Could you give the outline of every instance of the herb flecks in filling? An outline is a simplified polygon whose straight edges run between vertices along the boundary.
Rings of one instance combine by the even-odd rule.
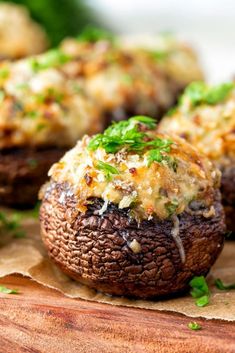
[[[112,125],[101,134],[90,137],[86,136],[56,164],[50,169],[50,175],[55,182],[68,183],[74,192],[78,201],[77,206],[81,212],[85,212],[90,198],[96,197],[105,201],[99,214],[104,213],[110,203],[115,203],[120,209],[127,208],[131,216],[138,220],[145,219],[151,220],[154,216],[161,220],[171,218],[174,223],[174,235],[177,240],[177,215],[185,211],[192,200],[203,201],[205,209],[210,208],[214,201],[214,188],[217,184],[219,174],[208,160],[187,144],[181,139],[177,138],[173,140],[166,135],[158,134],[156,130],[156,120],[143,116],[138,116]]]

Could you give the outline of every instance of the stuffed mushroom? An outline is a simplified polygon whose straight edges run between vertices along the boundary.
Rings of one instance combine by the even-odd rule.
[[[47,49],[48,43],[46,35],[42,27],[31,19],[29,14],[26,8],[22,6],[10,3],[2,3],[1,1],[0,8],[0,59],[9,59],[13,60],[35,54],[39,54]]]
[[[128,46],[121,38],[113,37],[108,33],[97,30],[91,30],[86,31],[77,39],[67,39],[61,44],[61,48],[64,52],[77,60],[77,65],[74,65],[74,72],[70,72],[80,77],[87,92],[97,103],[107,116],[108,120],[120,120],[125,119],[131,115],[140,114],[150,115],[156,118],[160,119],[166,110],[176,102],[178,96],[188,83],[194,80],[202,79],[202,74],[195,54],[190,49],[185,47],[176,41],[163,47],[157,44],[154,49]]]
[[[235,85],[232,83],[226,83],[216,86],[209,86],[201,82],[194,82],[185,91],[177,107],[169,112],[169,114],[161,121],[158,131],[177,134],[185,139],[208,157],[222,172],[222,180],[221,187],[223,203],[225,208],[227,224],[229,230],[235,231],[235,224],[233,219],[235,212]]]
[[[166,135],[158,134],[155,129],[155,120],[144,116],[139,116],[111,125],[104,133],[90,137],[86,136],[57,163],[53,165],[50,171],[51,181],[42,188],[40,195],[42,200],[40,212],[41,234],[49,255],[62,271],[74,279],[91,287],[109,294],[143,298],[157,297],[179,293],[187,289],[190,279],[196,275],[206,275],[222,250],[225,229],[223,208],[221,204],[219,187],[220,173],[206,157],[202,155],[182,139],[178,138],[171,139]]]
[[[76,79],[68,78],[62,67],[70,59],[58,50],[53,50],[43,55],[18,61],[13,63],[3,61],[0,66],[0,97],[1,101],[0,108],[0,203],[8,206],[27,207],[33,206],[36,201],[39,188],[45,182],[49,168],[55,162],[70,148],[75,144],[78,138],[82,137],[84,133],[91,134],[99,132],[103,127],[102,116],[95,104],[82,91],[78,92]]]

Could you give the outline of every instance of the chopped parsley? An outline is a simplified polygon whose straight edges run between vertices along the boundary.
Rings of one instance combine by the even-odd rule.
[[[5,67],[4,69],[4,67],[0,69],[0,79],[5,79],[9,77],[10,73],[9,69]]]
[[[19,293],[17,289],[11,289],[6,287],[2,285],[0,285],[0,293],[9,294],[17,294]]]
[[[56,67],[64,64],[70,61],[71,57],[64,53],[59,49],[51,49],[46,53],[39,58],[36,57],[29,60],[30,64],[33,71],[36,72],[47,69],[52,67]]]
[[[201,104],[206,104],[213,105],[224,101],[235,86],[234,83],[228,82],[230,83],[224,83],[216,86],[210,87],[206,84],[203,82],[198,81],[200,82],[194,82],[189,85],[185,90],[180,100],[180,102],[184,101],[185,98],[188,98],[193,106],[197,106]]]
[[[167,155],[162,152],[169,153],[171,149],[170,146],[171,146],[173,142],[167,139],[165,139],[157,138],[152,141],[148,143],[148,146],[153,146],[154,148],[149,150],[148,157],[148,165],[151,165],[152,162],[155,162],[160,163],[164,161],[169,162],[170,159],[168,155]]]
[[[14,213],[10,216],[8,216],[4,213],[1,210],[0,215],[0,226],[2,226],[3,230],[10,234],[11,235],[15,238],[21,238],[25,236],[25,231],[23,230],[21,225],[20,222],[21,217],[20,216],[18,213]]]
[[[28,160],[27,158],[27,164],[30,168],[35,169],[38,165],[38,161],[37,160],[33,158],[29,158]]]
[[[116,168],[109,164],[102,161],[98,161],[97,165],[97,169],[98,169],[104,172],[105,176],[107,180],[111,180],[112,176],[112,175],[119,174],[119,172]]]
[[[169,217],[173,215],[177,209],[177,208],[179,204],[177,200],[172,200],[174,201],[170,201],[165,204],[165,209],[167,210],[168,214]]]
[[[188,328],[190,328],[192,330],[200,330],[202,328],[201,325],[196,322],[191,322],[188,324]]]
[[[163,51],[158,50],[160,51],[155,51],[151,52],[151,54],[154,60],[155,59],[157,61],[161,62],[167,59],[169,55],[169,52],[165,51],[161,50]]]
[[[2,103],[5,97],[5,92],[2,90],[0,90],[0,103]]]
[[[96,26],[87,25],[84,30],[77,36],[77,40],[87,42],[94,43],[101,40],[106,40],[112,42],[114,41],[115,37],[112,33],[101,28],[95,27]]]
[[[118,123],[115,123],[105,130],[103,134],[98,134],[92,138],[88,145],[88,149],[95,150],[99,148],[99,147],[104,148],[107,153],[115,153],[120,150],[124,148],[128,151],[133,151],[139,153],[143,152],[146,148],[149,151],[147,156],[149,165],[154,162],[160,163],[164,161],[169,162],[171,158],[166,154],[170,152],[170,147],[173,142],[167,139],[162,139],[158,137],[152,140],[149,135],[139,127],[144,124],[149,130],[154,130],[156,127],[156,120],[149,117],[143,116],[136,116],[126,121],[122,121]]]
[[[196,299],[196,305],[200,307],[202,307],[206,306],[209,302],[210,293],[206,280],[204,276],[195,276],[189,283],[192,289],[190,292],[191,296]]]
[[[230,290],[235,289],[235,283],[234,283],[227,285],[224,284],[221,279],[220,280],[219,278],[215,280],[215,286],[220,290]]]

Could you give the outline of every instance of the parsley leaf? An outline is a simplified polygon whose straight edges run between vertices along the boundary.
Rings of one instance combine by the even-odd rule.
[[[51,49],[46,53],[39,58],[34,58],[30,59],[29,63],[31,64],[32,70],[36,72],[47,69],[52,67],[56,67],[66,63],[71,60],[71,57],[64,53],[59,49]]]
[[[201,325],[196,322],[190,322],[188,325],[188,327],[192,330],[200,330],[201,329]]]
[[[170,146],[171,146],[173,142],[169,140],[157,138],[147,143],[148,146],[152,146],[156,148],[150,150],[148,154],[148,165],[152,165],[150,164],[155,161],[156,162],[160,163],[164,161],[170,162],[169,161],[169,156],[165,155],[164,152],[167,153],[171,152],[170,151]]]
[[[180,100],[181,103],[187,96],[193,106],[197,106],[201,104],[206,104],[213,105],[224,101],[235,86],[234,83],[228,82],[230,83],[226,83],[211,87],[207,86],[204,82],[197,81],[199,82],[194,82],[189,85],[188,86],[185,90],[185,91]]]
[[[8,78],[8,77],[10,74],[10,72],[8,68],[4,67],[0,69],[0,79],[4,79]]]
[[[166,51],[161,50],[163,51],[158,50],[160,51],[152,51],[151,54],[153,58],[154,59],[160,62],[161,62],[167,59],[170,53]]]
[[[165,209],[167,210],[168,214],[169,217],[173,215],[175,212],[179,204],[177,200],[173,200],[168,202],[165,204]]]
[[[106,40],[112,42],[114,41],[115,36],[111,33],[101,28],[95,27],[96,26],[87,25],[84,30],[77,36],[77,40],[87,42],[94,43],[100,40]]]
[[[235,289],[235,283],[227,285],[224,284],[221,279],[218,278],[215,280],[215,284],[218,289],[223,290],[230,290]]]
[[[135,116],[126,121],[122,121],[118,123],[115,123],[105,130],[103,134],[97,134],[91,139],[88,145],[88,149],[94,151],[100,147],[104,148],[107,153],[115,153],[124,147],[128,151],[134,151],[138,153],[143,152],[146,147],[148,151],[147,158],[149,167],[154,162],[160,163],[164,161],[170,164],[175,172],[177,168],[177,164],[171,157],[166,154],[170,152],[173,143],[171,140],[160,138],[152,138],[148,134],[145,129],[141,129],[141,125],[145,125],[147,129],[152,130],[156,129],[156,120],[149,117],[143,116]]]
[[[2,226],[4,230],[16,238],[21,238],[25,236],[25,232],[22,228],[20,222],[20,216],[18,213],[14,213],[10,216],[9,217],[5,214],[2,212],[0,212],[0,226]]]
[[[110,181],[112,177],[113,174],[119,174],[119,172],[116,168],[109,164],[99,160],[97,164],[97,169],[98,169],[104,172],[106,179]]]
[[[193,298],[196,298],[196,305],[200,307],[206,306],[209,302],[210,293],[209,290],[207,283],[204,276],[195,276],[189,283],[192,289],[190,292]]]
[[[4,286],[0,285],[0,293],[9,294],[17,294],[19,293],[17,289],[10,289]]]

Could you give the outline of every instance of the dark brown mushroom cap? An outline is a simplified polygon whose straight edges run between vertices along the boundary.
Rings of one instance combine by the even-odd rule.
[[[33,207],[38,199],[38,192],[41,186],[46,180],[48,171],[52,164],[60,158],[65,153],[65,149],[59,148],[48,147],[43,149],[21,148],[14,148],[2,150],[0,152],[0,204],[2,205],[18,207]]]
[[[235,224],[234,220],[235,210],[235,160],[231,160],[231,165],[222,168],[221,189],[222,197],[222,201],[224,206],[227,226],[229,231],[235,232]]]
[[[215,261],[222,249],[224,238],[224,215],[220,200],[219,191],[215,191],[214,205],[215,215],[210,218],[206,218],[201,215],[185,212],[178,216],[179,220],[179,235],[182,241],[187,261],[182,262],[179,250],[171,234],[173,225],[172,219],[161,221],[154,219],[149,221],[145,220],[139,223],[129,217],[128,209],[120,209],[114,204],[110,204],[104,214],[98,215],[104,201],[96,198],[91,199],[86,213],[79,213],[76,207],[77,201],[72,191],[66,183],[60,184],[52,181],[44,195],[40,213],[42,238],[51,258],[61,269],[65,273],[71,277],[93,288],[110,294],[144,298],[158,297],[178,293],[187,289],[188,283],[193,276],[206,275]],[[133,251],[131,244],[135,238],[139,245],[137,251]]]

